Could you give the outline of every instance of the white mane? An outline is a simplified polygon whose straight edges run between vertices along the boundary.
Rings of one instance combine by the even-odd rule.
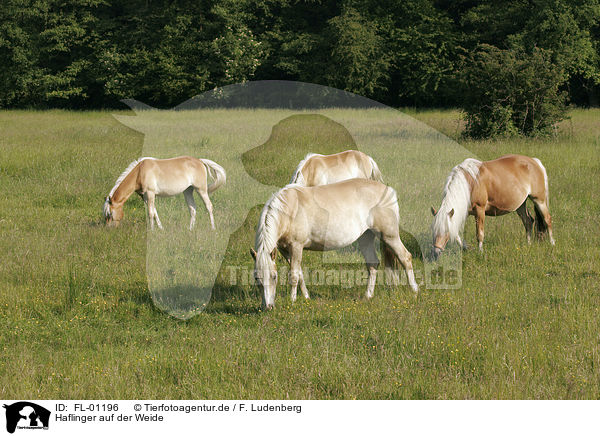
[[[306,163],[311,157],[316,156],[322,156],[324,155],[313,153],[309,153],[303,158],[305,159],[301,160],[296,169],[291,179],[290,184],[298,184],[302,186],[306,185],[305,184],[305,181],[301,171]]]
[[[296,184],[289,184],[272,195],[263,208],[259,221],[255,241],[255,248],[257,255],[257,264],[263,266],[268,264],[268,260],[272,251],[277,248],[277,244],[280,216],[281,213],[287,213],[288,209],[287,204],[281,195],[289,189],[300,186]]]
[[[143,157],[141,158],[136,160],[130,163],[128,166],[121,174],[118,178],[110,192],[108,196],[110,198],[111,198],[115,191],[127,175],[142,161],[148,159],[155,159],[151,157]]]
[[[455,241],[463,229],[470,205],[471,190],[467,179],[465,173],[469,174],[475,181],[479,173],[479,169],[482,162],[472,158],[468,158],[460,164],[454,167],[450,173],[446,181],[443,193],[443,199],[440,208],[435,216],[433,224],[433,229],[434,239],[436,235],[448,233],[451,240]],[[454,209],[453,217],[449,218],[449,212]]]

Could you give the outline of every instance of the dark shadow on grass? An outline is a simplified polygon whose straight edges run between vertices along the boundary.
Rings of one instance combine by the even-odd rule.
[[[169,313],[172,316],[181,319],[187,319],[203,312],[210,300],[210,292],[203,288],[191,285],[178,285],[176,286],[160,289],[160,292],[147,293],[146,295],[151,295],[153,303],[159,310]]]

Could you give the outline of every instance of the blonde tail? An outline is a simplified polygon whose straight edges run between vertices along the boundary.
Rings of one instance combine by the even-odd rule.
[[[226,173],[223,167],[222,167],[213,161],[208,159],[201,159],[205,165],[208,173],[214,180],[213,184],[208,185],[207,189],[209,194],[213,192],[220,187],[226,183]]]
[[[383,179],[382,174],[376,162],[375,162],[373,158],[369,157],[370,162],[372,167],[372,171],[370,177],[370,179],[378,181],[382,183],[384,183]]]

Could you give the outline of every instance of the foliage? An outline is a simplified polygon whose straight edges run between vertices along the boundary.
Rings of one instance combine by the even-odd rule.
[[[461,76],[463,87],[463,102],[467,123],[465,134],[470,137],[481,138],[519,134],[533,136],[548,133],[553,126],[564,118],[566,110],[566,93],[559,89],[566,79],[566,75],[563,69],[552,62],[550,52],[536,48],[529,54],[521,50],[503,50],[487,45],[481,45],[466,61]]]
[[[324,81],[334,87],[363,95],[372,95],[375,90],[382,88],[382,82],[387,76],[390,63],[389,54],[384,51],[383,38],[379,35],[377,26],[372,23],[366,22],[355,9],[349,8],[340,15],[329,20],[328,40],[332,42],[331,55],[327,73]]]
[[[460,103],[460,87],[456,80],[462,53],[473,53],[480,44],[531,53],[537,48],[546,50],[551,61],[564,70],[572,98],[579,103],[597,102],[600,83],[600,2],[596,0],[563,0],[452,2],[441,0],[293,0],[177,0],[4,0],[0,13],[0,107],[114,107],[121,98],[135,98],[155,106],[170,107],[209,89],[232,83],[264,79],[297,80],[333,86],[370,97],[390,105],[448,106]]]

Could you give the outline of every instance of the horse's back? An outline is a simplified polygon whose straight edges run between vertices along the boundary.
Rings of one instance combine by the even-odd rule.
[[[143,160],[140,164],[140,170],[149,171],[161,171],[167,173],[174,173],[182,171],[197,170],[202,170],[205,168],[201,159],[189,156],[178,156],[178,157],[163,159],[158,159],[152,158]]]
[[[540,161],[531,157],[522,155],[510,154],[498,158],[494,160],[483,162],[482,169],[487,170],[505,180],[510,180],[513,182],[529,184],[538,184],[541,180],[542,186],[544,181],[544,171]]]
[[[190,186],[200,186],[206,183],[206,170],[204,165],[200,159],[188,156],[179,156],[179,157],[164,159],[147,159],[140,162],[139,175],[139,179],[142,190],[149,190],[154,191],[157,195],[166,196],[176,195],[182,192]]]
[[[330,155],[325,155],[315,154],[308,159],[302,170],[306,186],[312,186],[330,184],[349,179],[359,177],[369,178],[370,172],[370,162],[368,156],[357,150],[348,150]]]
[[[535,197],[542,195],[545,190],[545,178],[543,167],[533,158],[526,156],[514,154],[509,154],[481,164],[478,180],[480,188],[485,188],[487,197],[492,208],[507,211],[516,210],[530,194]]]
[[[395,191],[380,182],[366,179],[351,179],[332,184],[309,187],[297,186],[289,186],[284,193],[284,199],[288,206],[286,215],[290,220],[288,234],[290,239],[305,241],[305,247],[312,250],[320,250],[324,247],[337,248],[349,245],[357,239],[376,222],[388,222],[395,221],[397,228],[397,203],[395,199]],[[385,215],[386,219],[380,219]],[[387,206],[383,207],[385,202]]]
[[[394,190],[381,182],[368,179],[354,178],[330,184],[308,187],[297,187],[299,200],[303,203],[315,203],[327,209],[334,210],[338,212],[355,209],[362,206],[372,208],[383,202],[387,204],[396,201],[396,194]]]

